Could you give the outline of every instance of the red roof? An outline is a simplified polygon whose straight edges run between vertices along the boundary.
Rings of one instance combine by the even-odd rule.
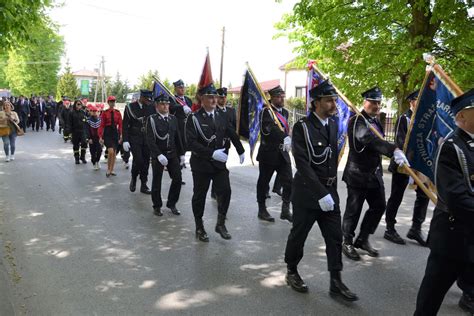
[[[73,75],[77,77],[98,77],[99,74],[95,71],[88,70],[84,69],[80,70],[73,72]]]
[[[259,83],[261,88],[262,88],[263,92],[266,92],[271,89],[281,84],[279,79],[273,79],[275,80],[264,81]],[[240,85],[239,87],[235,87],[228,90],[228,93],[236,94],[240,93],[241,87]]]

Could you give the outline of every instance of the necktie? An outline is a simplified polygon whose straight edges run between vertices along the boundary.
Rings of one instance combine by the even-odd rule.
[[[325,123],[327,124],[325,126],[328,137],[329,139],[330,133],[330,128],[329,123]]]
[[[166,115],[164,118],[165,122],[168,122],[168,117]]]
[[[111,126],[114,130],[115,126],[115,125],[114,122],[115,124],[114,119],[114,112],[112,109],[111,114]]]

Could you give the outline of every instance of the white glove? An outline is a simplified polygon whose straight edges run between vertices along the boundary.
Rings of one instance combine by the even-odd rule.
[[[180,157],[180,166],[184,166],[185,164],[185,156],[183,155],[181,156]]]
[[[124,151],[128,152],[130,150],[130,146],[129,142],[123,142],[122,146],[124,150]]]
[[[240,162],[240,164],[243,164],[245,159],[245,155],[243,152],[240,156],[239,154]]]
[[[224,153],[225,149],[226,148],[222,148],[214,151],[212,157],[214,160],[219,161],[225,163],[226,163],[227,159],[228,159],[228,155]]]
[[[329,194],[328,194],[322,198],[318,201],[320,206],[321,210],[325,212],[332,211],[334,210],[334,207],[335,203],[331,195]]]
[[[404,165],[405,163],[407,166],[411,166],[410,165],[405,155],[402,150],[398,149],[397,148],[394,152],[394,160],[400,167]]]
[[[161,153],[158,157],[158,160],[163,166],[167,166],[168,162],[168,159],[162,154]]]
[[[186,105],[187,106],[183,106],[183,109],[186,115],[187,115],[192,112],[191,108],[190,107]]]
[[[291,148],[291,138],[292,137],[288,136],[284,138],[283,146],[283,150],[287,152],[290,152]]]

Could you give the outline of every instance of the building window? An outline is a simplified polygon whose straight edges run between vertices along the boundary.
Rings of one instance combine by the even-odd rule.
[[[305,86],[298,86],[294,88],[296,89],[295,92],[295,97],[300,98],[305,98],[305,94],[306,88]]]

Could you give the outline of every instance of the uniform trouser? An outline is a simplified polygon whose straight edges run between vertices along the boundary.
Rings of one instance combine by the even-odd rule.
[[[56,118],[55,116],[51,114],[52,115],[47,115],[45,116],[46,126],[46,130],[49,130],[51,128],[53,132],[55,129]]]
[[[134,179],[140,176],[140,180],[146,184],[148,177],[148,171],[150,163],[150,154],[148,146],[145,144],[131,143],[131,153],[133,157],[131,174]]]
[[[365,213],[360,230],[360,234],[363,236],[367,236],[374,233],[382,217],[386,207],[384,186],[380,186],[376,188],[355,188],[357,187],[347,186],[348,193],[345,214],[344,212],[342,228],[344,237],[347,240],[351,240],[355,235],[355,230],[358,224],[364,202],[367,201],[369,208]]]
[[[308,208],[299,206],[293,202],[293,225],[287,240],[285,255],[285,261],[290,268],[296,268],[303,256],[304,252],[304,245],[308,235],[315,221],[317,221],[325,241],[326,247],[327,263],[329,271],[341,271],[343,266],[341,253],[342,249],[342,240],[341,217],[339,205],[336,206],[334,211],[325,212],[318,208]],[[331,187],[330,191],[332,195],[337,194],[335,187]]]
[[[217,199],[218,215],[226,216],[229,207],[231,195],[231,190],[229,178],[229,171],[226,169],[215,169],[215,171],[211,173],[198,172],[194,171],[192,172],[193,180],[193,189],[192,206],[193,212],[196,222],[200,221],[203,217],[206,197],[211,181],[215,184],[215,191]]]
[[[392,174],[391,191],[391,195],[387,202],[385,218],[387,229],[394,229],[396,222],[396,216],[400,205],[402,201],[405,190],[409,182],[409,176],[401,173],[396,172]],[[414,229],[420,230],[423,223],[426,217],[427,208],[429,203],[429,199],[420,187],[417,187],[416,192],[416,198],[413,210],[412,225]]]
[[[100,161],[101,156],[102,152],[102,146],[98,140],[94,140],[92,144],[89,144],[90,153],[91,157],[91,162],[94,164]]]
[[[39,117],[39,125],[41,128],[42,130],[44,126],[44,122],[45,118],[44,114],[40,114]]]
[[[450,288],[457,279],[462,281],[467,284],[474,285],[474,263],[453,260],[451,257],[431,252],[428,258],[425,274],[418,292],[417,298],[415,315],[436,315],[441,305],[445,295]]]
[[[28,119],[28,114],[26,113],[21,112],[20,115],[20,127],[26,132],[27,125]]]
[[[168,163],[167,168],[169,175],[171,179],[171,184],[169,190],[167,202],[166,206],[170,208],[175,206],[179,198],[181,189],[181,179],[182,181],[181,169],[178,156],[172,158],[168,158]],[[161,191],[162,179],[164,168],[162,164],[157,160],[153,158],[152,163],[153,178],[152,181],[151,196],[153,204],[153,208],[161,208],[163,204],[161,196]]]
[[[267,193],[269,189],[269,183],[275,171],[277,172],[277,177],[280,181],[283,188],[282,197],[283,202],[289,203],[291,194],[292,174],[291,164],[286,162],[282,159],[281,163],[278,165],[273,165],[267,164],[263,162],[259,162],[259,177],[257,183],[257,203],[265,203]]]
[[[33,131],[34,130],[36,129],[37,132],[39,130],[40,122],[40,117],[38,116],[30,116],[30,123]]]
[[[78,158],[80,153],[81,159],[85,157],[87,146],[87,142],[83,132],[72,132],[72,140],[74,156]]]

